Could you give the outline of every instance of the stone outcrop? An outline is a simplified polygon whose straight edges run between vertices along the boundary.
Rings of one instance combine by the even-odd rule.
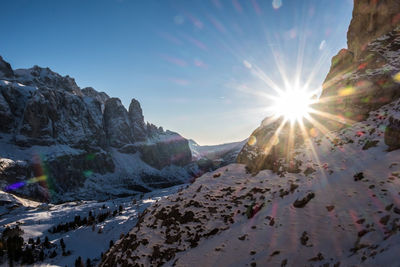
[[[394,29],[400,22],[400,2],[396,0],[355,0],[354,3],[352,18],[347,35],[348,50],[353,52],[355,57],[357,60],[361,54],[367,47],[370,42]]]
[[[2,57],[0,55],[0,78],[9,78],[9,79],[14,77],[14,73],[12,69],[10,64],[8,62],[4,61]]]
[[[114,147],[120,147],[126,144],[133,143],[134,139],[129,118],[127,111],[118,98],[111,98],[105,102],[104,117],[104,125],[108,140],[110,145]]]
[[[354,5],[353,15],[348,32],[348,49],[343,49],[333,58],[330,70],[324,82],[320,101],[314,108],[333,115],[341,122],[332,120],[328,123],[323,122],[330,128],[336,128],[346,124],[365,119],[368,113],[392,101],[400,96],[400,90],[399,81],[396,77],[400,70],[399,52],[400,46],[400,2],[395,0],[367,1],[355,0]]]
[[[246,164],[248,170],[252,172],[257,172],[263,169],[270,169],[277,173],[286,171],[293,172],[297,172],[298,163],[292,161],[293,156],[292,154],[293,148],[303,142],[303,137],[298,132],[290,131],[291,126],[289,122],[284,124],[282,119],[273,120],[272,118],[266,118],[256,130],[251,135],[248,142],[244,146],[236,158],[238,163]]]
[[[389,117],[389,125],[386,127],[384,135],[384,141],[387,146],[388,144],[389,150],[399,149],[400,147],[400,120],[393,117]]]
[[[133,133],[135,136],[136,141],[144,141],[146,138],[146,126],[145,126],[143,113],[140,104],[136,99],[132,99],[129,107],[129,111],[128,113],[131,126],[133,130]]]

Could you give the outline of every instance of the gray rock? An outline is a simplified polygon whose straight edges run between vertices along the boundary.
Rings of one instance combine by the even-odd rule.
[[[130,122],[129,116],[127,111],[118,98],[111,98],[106,101],[105,105],[104,114],[104,125],[107,136],[108,141],[111,146],[119,148],[126,144],[133,143],[134,141],[133,133]]]
[[[0,78],[5,79],[10,79],[14,78],[14,73],[12,69],[10,64],[7,62],[0,56]]]
[[[392,150],[400,148],[400,120],[396,119],[392,117],[389,117],[389,123],[386,128],[385,131],[384,136],[384,140],[385,144],[389,147],[389,150]]]

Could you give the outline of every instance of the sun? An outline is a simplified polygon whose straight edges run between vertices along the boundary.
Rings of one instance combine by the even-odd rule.
[[[310,94],[306,90],[298,89],[289,89],[284,91],[279,92],[279,95],[274,99],[274,103],[272,109],[275,116],[282,117],[291,122],[300,121],[304,118],[308,117],[309,113],[311,112],[311,108],[312,100]]]

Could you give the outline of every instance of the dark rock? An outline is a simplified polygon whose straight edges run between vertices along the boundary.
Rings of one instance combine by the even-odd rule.
[[[362,150],[368,150],[369,148],[376,147],[379,142],[379,140],[372,140],[374,141],[367,140],[363,147],[362,146]]]
[[[105,105],[104,114],[104,125],[108,141],[111,146],[116,147],[122,147],[123,145],[133,143],[134,139],[132,129],[130,123],[129,116],[127,111],[118,98],[111,98],[106,101]]]
[[[146,138],[146,130],[143,113],[140,104],[136,99],[132,99],[129,108],[129,117],[131,125],[133,129],[133,134],[135,138],[136,141],[144,141]]]
[[[315,197],[315,194],[313,192],[309,192],[305,197],[301,199],[297,199],[293,204],[293,206],[297,208],[301,208],[305,207],[308,202]]]
[[[384,136],[384,140],[385,144],[389,147],[389,150],[392,150],[400,148],[400,120],[396,119],[392,117],[389,117],[389,123],[386,128],[385,131]]]
[[[14,73],[12,69],[10,64],[7,62],[0,56],[0,78],[5,78],[12,79],[14,77]]]
[[[188,140],[184,138],[177,134],[166,134],[162,139],[153,142],[138,144],[138,150],[141,154],[142,160],[148,164],[158,169],[162,169],[164,167],[168,165],[172,165],[183,166],[191,162],[191,152],[188,144]]]
[[[359,181],[363,179],[364,177],[364,176],[363,172],[358,172],[360,173],[356,173],[353,177],[354,177],[354,181]]]
[[[384,225],[386,225],[388,222],[390,218],[390,215],[385,215],[387,216],[383,216],[380,220],[379,222]]]

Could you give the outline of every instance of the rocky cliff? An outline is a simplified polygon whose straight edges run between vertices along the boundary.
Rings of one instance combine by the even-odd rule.
[[[0,170],[1,182],[4,186],[42,175],[46,172],[53,191],[58,195],[83,188],[89,177],[100,175],[109,175],[132,180],[129,184],[130,188],[140,188],[146,191],[150,190],[140,178],[149,175],[161,177],[166,176],[167,185],[179,183],[188,176],[171,169],[166,171],[162,169],[172,165],[185,166],[191,162],[191,152],[188,145],[188,141],[175,132],[167,131],[145,122],[140,103],[133,98],[127,111],[118,98],[111,98],[106,94],[90,87],[81,89],[72,77],[59,75],[48,68],[35,67],[28,69],[12,69],[9,63],[0,58],[0,159],[10,164],[2,164]],[[137,169],[121,164],[120,157],[127,157],[141,167]],[[37,153],[41,159],[42,171],[37,171],[33,157]],[[22,193],[31,195],[40,185],[36,184],[34,189],[17,189]]]
[[[400,97],[400,59],[399,55],[400,43],[400,2],[395,0],[371,1],[355,0],[352,19],[348,31],[348,49],[343,49],[333,58],[330,70],[323,84],[323,89],[318,103],[312,105],[314,109],[330,114],[332,119],[314,114],[312,116],[330,131],[365,119],[370,112]],[[252,134],[247,145],[243,148],[238,157],[238,162],[246,164],[250,170],[255,172],[264,169],[296,171],[298,162],[292,161],[292,150],[293,144],[289,144],[287,139],[288,131],[285,127],[278,131],[279,123],[268,124],[263,123]],[[300,131],[296,130],[293,134],[295,139],[300,140],[304,138],[298,135]],[[312,125],[304,125],[307,132],[312,131]],[[286,162],[287,166],[283,167],[281,162]],[[279,134],[274,137],[275,133]]]
[[[373,1],[364,1],[356,0],[354,4],[353,16],[348,31],[348,49],[343,49],[333,58],[330,70],[323,84],[323,89],[319,103],[316,108],[325,112],[341,117],[349,123],[365,119],[369,112],[392,101],[400,96],[400,87],[398,74],[400,70],[400,61],[397,53],[400,48],[400,3],[395,0]],[[343,123],[332,123],[328,126],[336,127]]]

